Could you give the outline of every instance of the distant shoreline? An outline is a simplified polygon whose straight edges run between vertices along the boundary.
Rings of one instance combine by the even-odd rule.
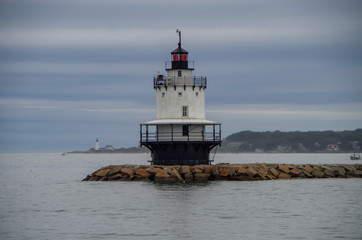
[[[349,154],[355,151],[360,152],[362,148],[362,128],[351,131],[314,131],[302,132],[296,131],[292,132],[270,131],[265,132],[243,131],[232,134],[223,139],[220,147],[214,150],[209,154],[220,153],[263,153],[267,154],[274,153],[344,153]],[[139,147],[119,148],[115,148],[110,144],[100,148],[97,144],[97,150],[91,147],[89,150],[83,151],[76,150],[68,153],[70,153],[147,153],[151,152],[146,148]]]
[[[234,152],[220,151],[215,154],[350,154],[354,152],[352,151],[348,151],[344,152],[340,151],[328,151],[308,152],[277,152],[273,151],[267,152]],[[126,149],[118,150],[95,150],[89,151],[91,150],[84,151],[80,151],[78,150],[70,152],[66,152],[66,154],[102,154],[107,153],[107,154],[128,153],[136,153],[134,154],[141,153],[150,153],[149,149],[143,148],[140,150],[130,150]],[[214,153],[209,153],[212,154]]]
[[[124,148],[113,148],[113,147],[110,149],[103,149],[95,150],[94,148],[88,149],[90,150],[82,151],[78,150],[70,152],[67,152],[67,154],[74,154],[78,153],[89,154],[110,153],[110,154],[119,153],[149,153],[149,150],[145,148],[136,147]]]

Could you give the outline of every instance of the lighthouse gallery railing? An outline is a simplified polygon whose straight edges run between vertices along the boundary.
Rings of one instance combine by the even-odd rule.
[[[201,87],[206,88],[207,84],[207,78],[205,77],[195,77],[197,76],[189,77],[166,77],[162,75],[153,78],[154,84],[154,88],[160,87],[163,86],[167,87],[178,86],[186,86]]]
[[[140,137],[141,143],[156,142],[182,141],[193,142],[214,142],[218,143],[221,142],[221,131],[220,124],[209,125],[213,128],[209,131],[194,132],[190,131],[186,134],[182,131],[173,131],[175,130],[158,132],[157,128],[152,129],[148,127],[151,125],[146,125],[140,124]]]

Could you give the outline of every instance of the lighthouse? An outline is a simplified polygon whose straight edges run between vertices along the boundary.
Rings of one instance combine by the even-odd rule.
[[[156,119],[151,121],[140,124],[140,145],[148,148],[151,152],[151,163],[157,165],[189,165],[210,164],[210,151],[215,147],[221,144],[221,123],[216,122],[205,119],[205,92],[207,85],[207,78],[203,76],[193,76],[194,64],[188,61],[188,52],[181,47],[181,31],[177,31],[179,38],[178,47],[171,52],[171,61],[165,63],[166,76],[158,74],[153,80],[153,86],[156,93]]]
[[[96,142],[95,149],[97,152],[99,149],[99,143],[98,138],[96,138]]]

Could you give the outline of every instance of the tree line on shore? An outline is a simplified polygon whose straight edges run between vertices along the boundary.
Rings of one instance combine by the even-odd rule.
[[[359,151],[362,147],[362,129],[357,129],[352,131],[310,131],[306,132],[296,131],[289,132],[273,131],[260,132],[248,131],[242,131],[230,135],[225,138],[222,143],[222,147],[217,151],[224,152],[348,152]]]
[[[346,152],[361,151],[362,147],[362,129],[358,129],[351,131],[310,131],[306,132],[296,131],[289,132],[273,131],[259,132],[249,131],[241,131],[230,135],[223,139],[221,147],[216,150],[219,152],[233,152],[235,153],[242,152],[303,152],[307,153],[312,152]],[[74,151],[70,153],[149,153],[148,149],[144,147],[114,148],[110,145],[107,146],[98,150],[91,148],[86,151]]]

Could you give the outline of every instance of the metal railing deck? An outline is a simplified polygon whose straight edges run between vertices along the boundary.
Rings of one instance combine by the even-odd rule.
[[[185,132],[181,131],[177,131],[173,129],[169,131],[160,131],[156,128],[149,128],[149,125],[140,124],[140,143],[167,142],[208,142],[221,143],[221,128],[219,124],[211,124],[212,128],[206,131],[205,130],[199,131],[191,131]]]
[[[207,84],[207,78],[205,77],[199,77],[195,76],[191,77],[167,77],[160,75],[158,77],[154,77],[153,81],[154,83],[154,88],[165,86],[166,87],[181,86],[186,87],[184,86],[201,87],[206,88]]]
[[[207,132],[202,134],[198,133],[190,133],[186,136],[182,136],[182,132],[157,133],[150,133],[145,132],[141,133],[141,143],[156,142],[171,142],[183,141],[192,142],[220,142],[221,140],[221,136],[217,133]]]

